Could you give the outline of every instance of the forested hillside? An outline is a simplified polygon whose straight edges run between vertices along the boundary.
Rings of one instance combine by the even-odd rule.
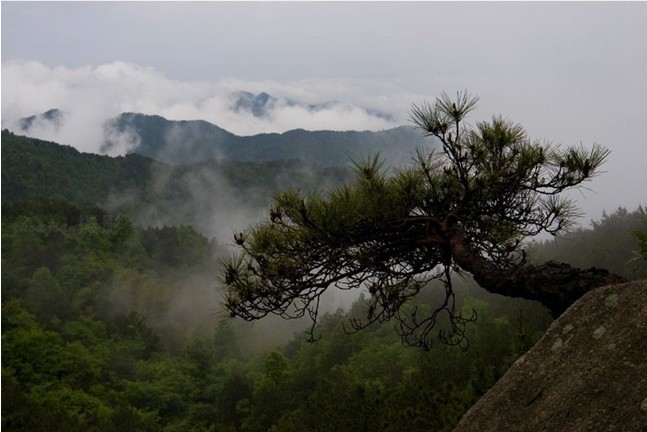
[[[216,308],[205,308],[209,295],[217,295],[217,281],[212,278],[222,248],[188,227],[156,229],[134,227],[127,217],[111,215],[98,208],[82,210],[61,200],[42,199],[4,204],[2,208],[2,427],[8,430],[91,431],[114,430],[187,430],[278,431],[324,430],[449,431],[464,412],[503,374],[516,358],[536,342],[550,322],[550,316],[540,304],[490,295],[466,282],[458,290],[462,309],[476,311],[479,319],[468,327],[469,350],[437,344],[428,352],[404,347],[390,325],[375,326],[354,335],[346,334],[349,319],[366,307],[361,297],[349,311],[330,312],[323,318],[317,343],[307,343],[299,331],[288,344],[277,344],[273,351],[254,349],[248,328],[218,317]],[[615,213],[608,217],[620,231],[639,228],[629,222],[645,216],[643,211]],[[574,240],[604,241],[606,221],[572,235]],[[610,261],[574,248],[573,253],[606,266]],[[437,299],[433,292],[421,298],[419,307],[430,308]],[[610,250],[609,256],[632,255],[622,247]],[[538,245],[536,253],[548,253],[546,245]]]
[[[16,135],[5,130],[2,134],[2,202],[38,197],[60,197],[80,207],[98,206],[114,212],[127,214],[136,224],[157,226],[187,224],[192,225],[208,235],[214,235],[214,225],[233,218],[251,219],[270,202],[272,195],[281,190],[292,187],[311,190],[341,183],[351,178],[351,172],[345,168],[326,168],[296,160],[281,160],[261,163],[212,160],[189,166],[172,166],[135,154],[119,157],[112,157],[81,153],[71,147]]]
[[[460,310],[478,318],[467,327],[467,343],[455,348],[436,341],[429,352],[404,346],[389,322],[349,335],[349,320],[365,315],[367,297],[356,298],[346,310],[336,308],[336,299],[330,298],[316,333],[319,342],[307,343],[303,335],[308,323],[264,319],[253,327],[229,318],[220,304],[222,293],[217,276],[229,237],[211,238],[214,225],[233,223],[223,217],[243,219],[267,203],[274,191],[290,186],[309,190],[346,181],[349,172],[344,169],[315,169],[300,162],[246,163],[212,162],[186,167],[169,166],[137,155],[115,158],[83,154],[71,148],[2,132],[2,428],[13,431],[200,431],[215,430],[238,431],[450,431],[465,411],[501,377],[513,362],[539,339],[552,320],[548,312],[540,303],[488,294],[467,277],[454,286]],[[644,208],[632,211],[620,209],[562,238],[532,245],[529,257],[539,260],[558,259],[582,266],[605,266],[630,278],[647,277],[646,265],[633,253],[645,244],[631,231],[646,229]],[[421,313],[436,307],[444,287],[431,285],[416,300]]]
[[[114,158],[92,154],[82,153],[72,147],[16,135],[6,130],[2,130],[2,202],[39,196],[47,197],[58,196],[84,207],[97,205],[105,201],[113,190],[142,189],[150,181],[154,167],[164,170],[163,165],[138,155]]]

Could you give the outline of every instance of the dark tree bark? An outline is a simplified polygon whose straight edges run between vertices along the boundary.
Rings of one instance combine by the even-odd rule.
[[[507,271],[499,269],[491,262],[481,256],[470,251],[460,234],[455,234],[450,241],[451,250],[453,259],[458,266],[472,274],[474,279],[478,284],[489,292],[510,297],[518,297],[538,301],[547,307],[555,318],[562,314],[567,308],[588,291],[598,287],[627,281],[624,277],[610,273],[608,270],[594,267],[587,269],[575,268],[567,264],[550,261],[544,264],[535,266],[527,264],[513,271]]]

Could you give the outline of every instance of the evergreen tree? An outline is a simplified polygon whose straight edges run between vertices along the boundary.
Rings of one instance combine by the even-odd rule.
[[[556,234],[571,224],[577,212],[574,203],[561,194],[596,176],[610,151],[600,146],[563,148],[530,140],[523,127],[500,116],[469,126],[465,121],[466,115],[476,107],[478,99],[464,92],[453,99],[444,94],[431,104],[413,108],[412,119],[427,135],[435,138],[442,144],[440,153],[419,154],[415,165],[388,175],[377,157],[356,167],[357,181],[324,194],[304,195],[294,189],[278,195],[266,221],[234,237],[243,252],[224,265],[223,274],[228,290],[226,305],[232,316],[252,320],[274,313],[286,317],[309,315],[316,323],[320,296],[332,285],[342,289],[354,289],[366,286],[372,296],[365,321],[353,321],[357,329],[374,322],[398,317],[400,330],[405,342],[428,347],[430,333],[440,313],[448,312],[450,327],[443,338],[450,343],[461,343],[467,318],[455,309],[452,273],[456,270],[469,271],[480,285],[490,292],[541,301],[556,316],[590,288],[622,279],[598,270],[581,271],[564,264],[550,263],[535,267],[526,262],[523,246],[526,239],[542,232]],[[434,279],[443,279],[445,286],[445,300],[441,307],[426,317],[419,317],[415,310],[407,318],[400,313],[403,305]]]

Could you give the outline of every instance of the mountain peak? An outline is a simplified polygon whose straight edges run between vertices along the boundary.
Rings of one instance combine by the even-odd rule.
[[[240,91],[232,94],[233,101],[229,108],[236,113],[247,112],[258,118],[264,118],[270,115],[274,109],[279,106],[298,107],[311,113],[315,113],[323,111],[340,109],[350,109],[354,108],[359,109],[371,116],[390,121],[394,120],[393,115],[376,110],[350,104],[337,100],[331,100],[319,103],[312,104],[308,104],[287,98],[277,98],[265,92],[261,92],[257,94],[246,91]]]
[[[61,110],[54,108],[37,115],[34,115],[20,119],[18,123],[18,127],[21,132],[29,131],[31,128],[39,126],[51,126],[58,131],[64,122],[65,115]]]
[[[270,109],[274,106],[277,101],[278,100],[265,92],[255,94],[245,91],[241,91],[233,94],[235,99],[231,107],[232,110],[238,113],[245,111],[251,112],[256,117],[266,117],[268,114]]]

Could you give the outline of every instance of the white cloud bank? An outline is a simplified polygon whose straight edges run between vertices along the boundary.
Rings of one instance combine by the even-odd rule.
[[[48,125],[29,132],[36,137],[74,146],[83,152],[98,152],[104,140],[103,122],[125,111],[159,115],[176,120],[203,119],[239,135],[248,135],[265,132],[282,132],[293,128],[340,130],[377,130],[407,123],[411,104],[433,99],[442,90],[450,92],[466,88],[481,97],[481,103],[470,121],[488,119],[492,113],[503,113],[526,127],[530,137],[571,145],[581,142],[587,147],[598,141],[613,151],[604,169],[608,172],[588,185],[591,189],[575,196],[588,217],[599,218],[603,210],[612,211],[619,206],[635,207],[645,203],[645,182],[644,165],[647,155],[647,147],[642,126],[646,111],[643,102],[647,96],[647,76],[643,57],[628,55],[631,46],[619,51],[617,62],[606,60],[573,70],[565,69],[541,70],[529,77],[507,73],[497,77],[486,74],[477,78],[430,76],[424,86],[417,81],[395,80],[330,79],[308,78],[284,82],[270,81],[253,81],[230,78],[212,82],[172,80],[156,69],[123,62],[73,68],[47,66],[39,62],[11,60],[2,63],[2,127],[10,127],[20,118],[59,108],[67,114],[64,125],[58,130]],[[327,110],[314,112],[281,103],[267,118],[257,118],[248,112],[231,111],[232,93],[237,91],[262,92],[307,104],[317,104],[332,100],[344,102]],[[136,143],[134,135],[117,137],[121,145],[111,151],[111,155],[124,153]],[[373,109],[394,115],[393,122],[371,115],[358,107]],[[419,91],[423,86],[433,93],[424,94]],[[604,72],[602,81],[596,71]]]
[[[103,123],[125,111],[159,115],[174,120],[206,120],[238,135],[285,131],[297,128],[312,130],[380,130],[406,123],[411,96],[389,84],[357,80],[301,80],[293,83],[257,82],[229,79],[218,82],[183,82],[170,79],[154,69],[122,62],[76,68],[49,67],[35,61],[11,61],[2,65],[2,126],[14,129],[19,119],[57,108],[65,113],[65,121],[59,129],[47,124],[37,124],[29,131],[32,136],[71,145],[84,152],[98,152],[104,139]],[[231,108],[233,93],[239,91],[258,93],[264,91],[280,99],[267,116],[259,118],[246,111],[234,112]],[[306,106],[288,104],[287,99],[306,104],[315,104],[337,99],[343,102],[317,111],[308,110]],[[133,137],[122,137],[123,144],[112,153],[125,153],[133,144]],[[393,121],[373,115],[364,108],[382,111],[394,116]]]

